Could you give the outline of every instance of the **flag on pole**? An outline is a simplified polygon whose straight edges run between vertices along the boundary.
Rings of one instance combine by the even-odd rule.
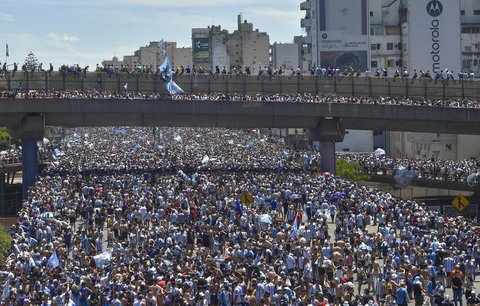
[[[9,57],[9,50],[8,43],[6,43],[6,57]]]
[[[171,64],[169,59],[170,58],[166,57],[163,63],[159,68],[160,72],[163,76],[170,77],[171,68]]]
[[[125,83],[124,86],[123,86],[126,91],[128,88],[128,83]]]
[[[56,253],[56,250],[54,250],[54,251],[49,259],[47,263],[47,267],[51,268],[52,270],[61,265],[60,264],[58,257]]]
[[[9,297],[10,293],[10,277],[8,276],[3,288],[2,296],[2,300],[6,300]]]
[[[291,238],[292,240],[296,238],[299,227],[299,220],[296,214],[294,221],[293,229],[291,233]]]

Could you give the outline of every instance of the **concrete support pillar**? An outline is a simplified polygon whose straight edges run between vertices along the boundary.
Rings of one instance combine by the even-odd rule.
[[[22,142],[22,184],[23,198],[26,199],[28,190],[35,182],[38,172],[38,152],[37,141],[42,140],[43,138],[45,126],[45,120],[44,116],[36,114],[32,114],[25,117],[22,121],[20,126],[8,127],[9,133],[15,138],[21,138]]]
[[[23,198],[26,199],[28,190],[35,182],[36,178],[38,174],[38,154],[37,139],[22,139],[22,186]]]
[[[335,175],[336,173],[336,165],[335,146],[335,142],[331,141],[320,141],[321,164],[321,171],[324,172],[330,172],[330,173]]]
[[[317,128],[310,130],[310,140],[320,142],[321,162],[321,168],[322,172],[329,172],[334,175],[336,174],[336,168],[335,145],[336,142],[342,142],[345,134],[345,131],[343,127],[341,118],[326,117],[321,119]]]

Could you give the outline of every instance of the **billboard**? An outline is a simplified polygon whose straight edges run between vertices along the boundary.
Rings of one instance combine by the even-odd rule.
[[[193,44],[192,48],[193,58],[193,62],[209,62],[209,50],[210,42],[209,38],[193,38]]]
[[[460,28],[460,0],[417,0],[413,1],[409,1],[408,17],[409,22],[408,29],[408,56],[409,70],[417,69],[434,72],[447,69],[457,72],[461,71]]]
[[[367,51],[320,51],[321,63],[321,67],[334,67],[339,69],[342,71],[348,68],[359,69],[364,72],[367,69],[369,61],[368,60],[368,55]]]
[[[318,49],[319,62],[322,67],[335,67],[342,70],[349,67],[365,71],[369,67],[370,63],[369,57],[370,53],[369,40],[369,17],[368,0],[362,0],[354,1],[348,0],[319,0],[318,18],[317,18],[319,33],[314,43]]]

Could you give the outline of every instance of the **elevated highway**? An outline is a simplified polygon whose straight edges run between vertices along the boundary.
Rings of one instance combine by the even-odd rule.
[[[159,100],[101,100],[97,99],[71,100],[60,99],[6,100],[0,102],[0,126],[8,126],[23,132],[29,132],[34,127],[26,126],[27,131],[20,129],[26,118],[38,118],[40,125],[53,126],[152,126],[250,128],[299,128],[316,129],[326,121],[337,120],[342,129],[384,130],[466,134],[480,134],[480,109],[452,108],[388,105],[321,103],[300,103],[212,101],[171,100],[166,98]]]

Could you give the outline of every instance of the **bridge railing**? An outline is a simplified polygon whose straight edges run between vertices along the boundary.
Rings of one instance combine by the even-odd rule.
[[[217,92],[247,94],[285,94],[308,93],[319,95],[363,96],[370,97],[388,96],[399,97],[420,97],[432,99],[457,98],[480,99],[480,81],[467,79],[448,80],[385,78],[345,77],[289,76],[264,77],[240,75],[225,75],[175,75],[175,81],[185,92],[205,94]],[[90,91],[99,91],[103,90],[129,92],[153,92],[166,93],[164,82],[160,75],[154,74],[129,74],[125,73],[111,74],[92,72],[85,75],[63,74],[57,72],[50,74],[17,72],[14,77],[10,72],[0,80],[0,91],[11,90],[37,90],[44,91],[52,90],[69,91],[73,90]]]

